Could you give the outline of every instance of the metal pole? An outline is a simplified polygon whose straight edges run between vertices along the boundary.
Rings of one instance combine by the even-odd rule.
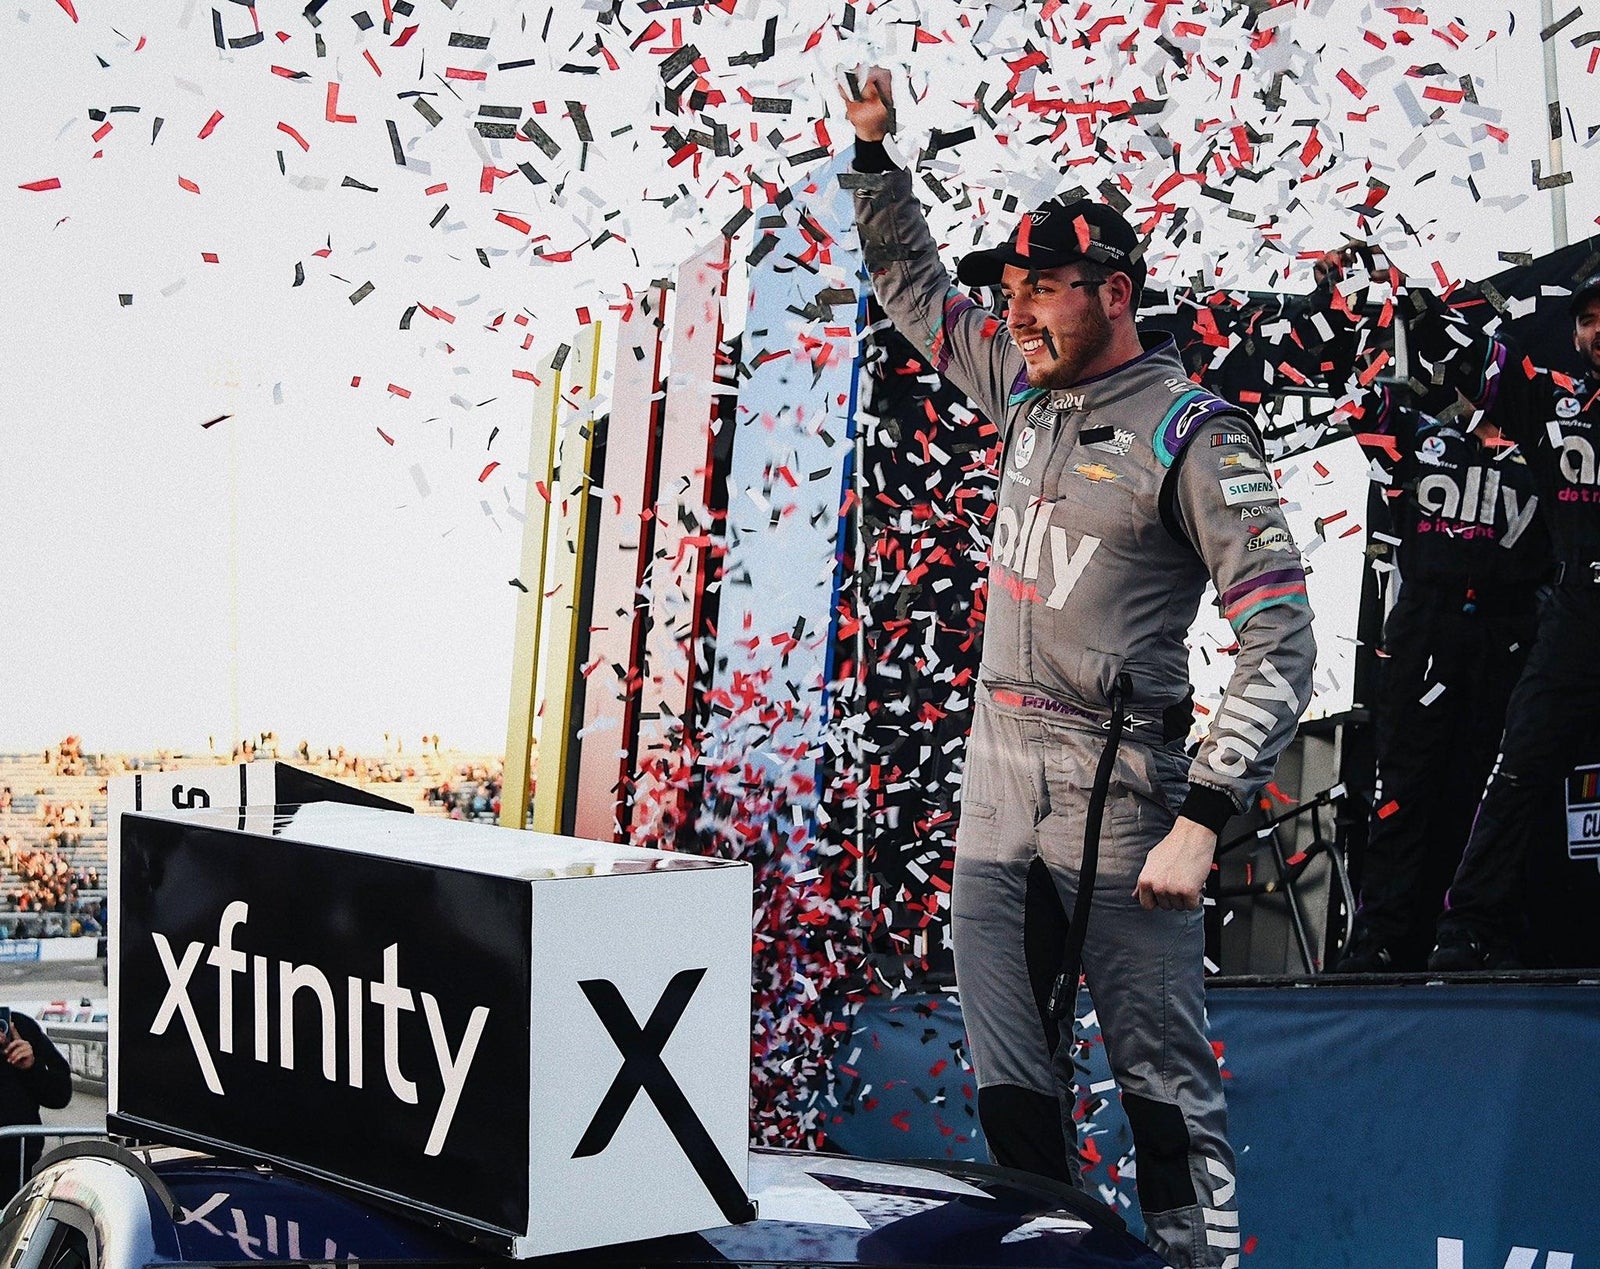
[[[549,357],[541,360],[532,413],[529,466],[525,499],[521,560],[511,673],[511,690],[499,822],[502,827],[527,829],[533,737],[537,726],[538,688],[547,551],[555,473],[556,439],[560,416],[562,374]]]
[[[1554,38],[1541,37],[1545,91],[1547,106],[1549,137],[1548,153],[1550,170],[1547,175],[1552,177],[1564,171],[1562,144],[1563,125],[1558,82],[1558,70]],[[1566,185],[1555,185],[1550,188],[1553,245],[1557,249],[1567,246],[1569,241],[1566,211]],[[1541,0],[1540,9],[1541,32],[1549,29],[1554,23],[1552,0]]]

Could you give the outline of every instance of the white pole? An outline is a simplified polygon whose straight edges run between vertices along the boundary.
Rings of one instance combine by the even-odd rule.
[[[1544,81],[1547,109],[1549,177],[1563,172],[1562,136],[1563,128],[1561,113],[1555,39],[1542,39]],[[1566,185],[1555,185],[1550,188],[1553,244],[1556,249],[1564,247],[1569,243],[1566,212]],[[1540,31],[1548,30],[1554,22],[1552,0],[1540,0]]]

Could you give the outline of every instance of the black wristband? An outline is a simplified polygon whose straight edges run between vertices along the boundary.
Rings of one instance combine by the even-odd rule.
[[[1192,783],[1178,814],[1182,817],[1197,822],[1219,835],[1226,824],[1238,812],[1229,796],[1218,789]]]
[[[852,163],[853,170],[866,173],[879,173],[899,170],[898,166],[889,155],[883,141],[872,141],[858,138],[855,145]]]

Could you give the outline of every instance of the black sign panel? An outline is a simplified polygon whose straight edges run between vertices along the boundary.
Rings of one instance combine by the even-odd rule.
[[[526,883],[131,814],[123,822],[119,996],[112,1015],[118,1036],[118,1113],[337,1177],[516,1234],[528,1228],[531,891]]]

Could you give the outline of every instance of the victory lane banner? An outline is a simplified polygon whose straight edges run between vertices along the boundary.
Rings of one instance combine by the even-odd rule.
[[[155,810],[123,816],[115,880],[121,921],[112,946],[116,1070],[110,1113],[120,1131],[196,1144],[258,1159],[405,1205],[499,1251],[523,1257],[729,1224],[752,1215],[746,1192],[751,876],[746,865],[329,803],[298,806]]]

